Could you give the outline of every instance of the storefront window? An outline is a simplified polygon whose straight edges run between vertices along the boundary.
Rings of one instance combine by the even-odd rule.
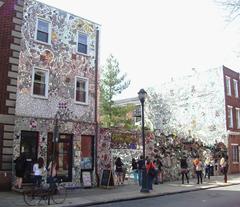
[[[93,169],[93,138],[92,136],[88,136],[82,135],[81,138],[81,169],[84,170],[89,170]]]

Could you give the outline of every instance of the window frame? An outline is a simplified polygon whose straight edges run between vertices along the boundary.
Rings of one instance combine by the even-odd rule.
[[[228,124],[228,128],[233,128],[233,107],[228,105],[227,108],[227,116]],[[230,109],[230,113],[229,112]],[[230,118],[229,116],[230,115]]]
[[[233,79],[233,85],[235,98],[238,98],[239,97],[238,86],[238,81],[235,79]]]
[[[51,30],[52,26],[51,25],[51,21],[45,19],[40,17],[37,17],[36,27],[35,32],[35,38],[34,38],[36,42],[43,44],[50,45],[51,45]],[[38,30],[39,20],[42,21],[44,21],[48,23],[48,42],[45,42],[37,39]]]
[[[74,95],[74,101],[76,104],[87,105],[88,105],[88,101],[89,97],[88,99],[89,93],[89,79],[85,77],[77,76],[75,76],[75,80]],[[86,84],[86,102],[77,101],[76,98],[77,84],[77,80],[79,79],[84,80]]]
[[[77,53],[83,55],[88,56],[89,54],[89,38],[88,34],[80,31],[78,31],[77,34],[77,42],[76,40],[77,44],[77,50],[76,48]],[[86,35],[87,40],[86,47],[87,45],[87,49],[86,53],[80,52],[78,49],[79,40],[79,36],[80,34],[85,35]]]
[[[236,128],[239,129],[240,129],[240,108],[236,108]]]
[[[33,97],[38,98],[44,99],[48,99],[48,95],[49,79],[49,70],[47,69],[45,69],[34,67],[32,73],[32,86],[31,93]],[[44,71],[45,73],[45,96],[34,94],[34,85],[35,71]]]
[[[226,95],[231,96],[232,95],[231,90],[231,78],[229,76],[225,76],[226,84]]]
[[[232,163],[234,164],[238,164],[239,162],[239,145],[237,144],[231,144],[232,158]]]

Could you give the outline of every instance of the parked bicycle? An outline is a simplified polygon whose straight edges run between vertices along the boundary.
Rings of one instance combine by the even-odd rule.
[[[39,205],[43,200],[46,204],[49,200],[51,200],[56,204],[60,204],[64,203],[65,199],[66,199],[67,193],[66,189],[63,183],[56,181],[58,182],[54,182],[52,185],[46,184],[48,185],[44,184],[39,187],[34,187],[31,189],[26,191],[25,190],[23,194],[24,198],[24,201],[27,205],[32,206]]]

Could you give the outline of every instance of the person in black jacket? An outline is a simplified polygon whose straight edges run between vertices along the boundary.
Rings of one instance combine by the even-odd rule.
[[[189,183],[188,172],[188,166],[186,157],[183,157],[180,162],[181,170],[182,180],[182,184],[184,184],[184,175],[186,177],[187,183]]]
[[[22,189],[22,183],[25,172],[26,164],[26,158],[25,153],[22,153],[15,161],[15,167],[16,177],[16,181],[15,188]]]
[[[138,170],[138,176],[139,186],[143,185],[142,184],[142,175],[143,169],[145,166],[145,162],[143,158],[143,156],[142,154],[137,162]]]
[[[115,164],[116,166],[117,183],[119,186],[119,184],[123,184],[124,180],[123,179],[123,166],[124,164],[122,162],[120,157],[119,156],[116,160]]]

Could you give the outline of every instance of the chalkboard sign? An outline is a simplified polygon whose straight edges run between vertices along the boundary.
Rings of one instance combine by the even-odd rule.
[[[113,187],[114,185],[114,181],[113,174],[111,170],[103,170],[100,184],[102,187]]]
[[[82,174],[82,179],[84,188],[85,187],[92,187],[92,183],[91,174],[89,171],[83,171]]]

